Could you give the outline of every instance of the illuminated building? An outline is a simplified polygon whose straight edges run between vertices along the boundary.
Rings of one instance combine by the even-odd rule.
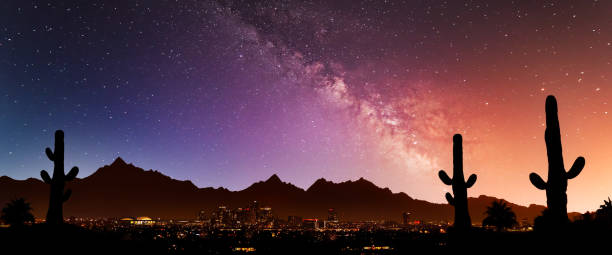
[[[228,226],[232,224],[232,219],[231,210],[227,209],[227,207],[225,206],[219,206],[217,210],[213,213],[213,224],[218,227],[223,227]]]
[[[155,224],[155,221],[152,219],[148,217],[144,216],[140,217],[137,217],[136,219],[128,217],[120,219],[120,223],[124,224],[125,225],[146,226],[151,226]]]
[[[394,249],[388,246],[379,246],[371,245],[373,246],[369,246],[363,247],[363,250],[392,250]]]
[[[402,214],[402,220],[403,220],[402,222],[404,226],[410,225],[409,224],[410,214],[412,213],[408,212],[405,212],[403,213]]]
[[[330,208],[329,210],[328,208],[328,218],[327,220],[331,222],[337,222],[338,220],[337,212],[336,212],[334,208]]]
[[[306,229],[311,230],[315,230],[319,229],[319,225],[318,221],[320,221],[317,219],[304,219],[302,223],[303,228]]]
[[[258,219],[259,219],[259,204],[257,201],[253,201],[248,207],[244,209],[244,213],[246,217],[244,219],[244,223],[247,224],[251,225],[256,224]]]
[[[242,209],[244,208],[238,208],[235,210],[234,217],[234,218],[236,222],[238,225],[245,224],[248,220],[249,212],[248,208]]]
[[[264,207],[259,209],[259,216],[258,223],[262,223],[267,225],[271,225],[273,222],[272,208],[270,207]]]
[[[239,252],[254,252],[257,250],[253,247],[236,247],[232,249],[234,250],[232,251]]]
[[[120,224],[125,226],[126,225],[131,225],[134,220],[135,219],[128,217],[124,217],[126,218],[121,218],[119,221]]]
[[[329,210],[328,208],[328,216],[327,220],[322,223],[324,223],[323,228],[334,228],[338,226],[339,221],[336,210],[334,208],[330,208]]]
[[[298,216],[288,216],[288,225],[293,227],[300,226],[301,226],[302,222],[302,217]]]
[[[151,226],[155,224],[155,221],[148,217],[137,217],[133,224],[136,225],[142,225]]]
[[[205,210],[204,212],[204,210],[200,210],[198,213],[197,217],[198,221],[202,221],[201,222],[206,220]]]

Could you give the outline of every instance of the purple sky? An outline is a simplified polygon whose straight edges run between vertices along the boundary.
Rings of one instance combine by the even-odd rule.
[[[532,170],[545,175],[546,159],[543,137],[544,98],[551,93],[558,97],[567,165],[578,155],[586,156],[585,172],[569,183],[569,210],[595,209],[612,191],[612,174],[606,171],[610,158],[608,105],[612,34],[611,3],[600,1],[551,1],[530,3],[519,1],[279,1],[116,1],[8,1],[0,11],[0,97],[0,131],[5,138],[0,140],[0,174],[19,179],[38,176],[39,170],[52,168],[44,153],[44,148],[53,144],[53,132],[58,128],[66,131],[66,166],[79,165],[83,178],[119,156],[145,169],[153,168],[178,179],[190,179],[199,187],[221,186],[237,190],[277,173],[281,179],[305,188],[321,177],[338,181],[365,177],[378,185],[422,199],[443,203],[446,187],[436,177],[438,169],[451,169],[452,134],[463,133],[465,141],[466,174],[477,173],[480,177],[469,195],[495,195],[520,204],[545,203],[545,194],[530,185],[527,176]]]

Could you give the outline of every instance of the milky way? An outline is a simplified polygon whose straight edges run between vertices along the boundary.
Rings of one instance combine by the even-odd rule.
[[[447,187],[436,178],[437,169],[451,169],[452,134],[463,133],[466,171],[480,175],[470,195],[488,194],[522,204],[545,203],[545,195],[530,185],[527,175],[533,170],[545,175],[547,162],[544,141],[544,99],[549,93],[558,97],[566,165],[580,154],[588,160],[583,174],[571,182],[568,190],[569,210],[592,210],[612,192],[611,154],[609,106],[612,47],[612,1],[219,1],[7,1],[0,10],[0,133],[0,174],[20,179],[37,176],[40,169],[51,168],[42,150],[53,143],[53,130],[65,129],[67,165],[79,165],[82,178],[118,156],[141,167],[157,169],[177,179],[189,179],[199,186],[222,186],[236,190],[276,173],[284,180],[305,188],[321,177],[336,181],[365,177],[378,185],[421,199],[442,202]]]

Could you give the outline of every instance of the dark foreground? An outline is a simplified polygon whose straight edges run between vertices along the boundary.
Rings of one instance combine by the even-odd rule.
[[[211,232],[204,236],[163,236],[157,232],[145,229],[134,229],[127,231],[108,231],[90,230],[72,225],[64,225],[60,227],[52,227],[40,224],[19,229],[0,229],[0,241],[3,251],[13,251],[5,254],[55,252],[63,252],[88,254],[93,253],[104,253],[169,254],[412,254],[418,251],[427,251],[436,253],[446,251],[456,251],[502,253],[513,251],[519,252],[548,251],[562,249],[591,249],[606,248],[612,238],[611,232],[592,232],[576,229],[543,233],[539,232],[505,232],[501,233],[476,229],[469,233],[427,234],[397,230],[361,231],[351,233],[308,231],[239,231]]]

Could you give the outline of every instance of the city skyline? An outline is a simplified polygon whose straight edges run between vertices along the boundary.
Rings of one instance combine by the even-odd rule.
[[[53,132],[58,129],[66,131],[66,166],[80,166],[79,178],[87,177],[119,156],[145,169],[154,169],[179,180],[190,180],[198,187],[223,187],[239,191],[274,174],[304,189],[321,177],[336,182],[363,178],[418,199],[444,204],[449,187],[438,181],[437,171],[452,169],[452,134],[461,133],[464,139],[465,171],[478,174],[478,182],[467,192],[469,196],[492,195],[521,205],[546,204],[546,196],[528,181],[531,171],[546,177],[546,149],[544,141],[544,100],[550,93],[557,97],[566,167],[578,156],[586,157],[585,170],[568,186],[568,211],[594,211],[612,192],[612,172],[607,169],[612,162],[609,126],[612,41],[610,2],[597,1],[529,3],[525,2],[445,1],[418,2],[289,1],[185,2],[160,1],[152,2],[124,1],[120,3],[65,1],[10,1],[0,12],[0,108],[0,132],[6,137],[0,141],[0,174],[18,179],[39,178],[39,170],[51,168],[43,149],[53,144]]]

